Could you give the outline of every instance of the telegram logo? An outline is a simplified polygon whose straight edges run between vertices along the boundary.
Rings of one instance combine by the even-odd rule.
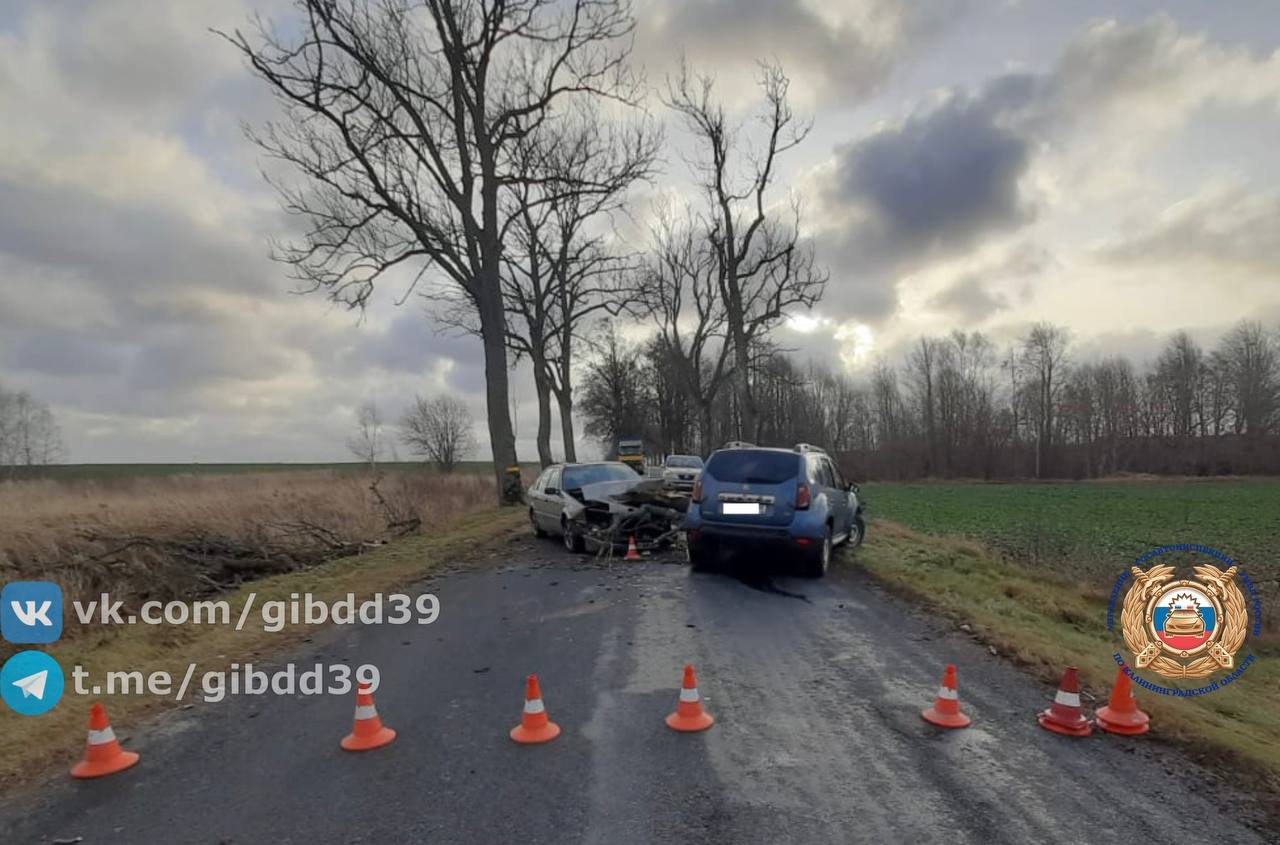
[[[29,650],[20,652],[9,659],[0,670],[0,694],[7,705],[17,713],[30,716],[40,715],[53,709],[64,692],[64,676],[58,663],[52,657],[42,652]]]
[[[62,591],[56,583],[48,582],[21,581],[8,583],[0,593],[0,632],[8,642],[23,644],[40,644],[54,642],[61,636],[63,624]]]

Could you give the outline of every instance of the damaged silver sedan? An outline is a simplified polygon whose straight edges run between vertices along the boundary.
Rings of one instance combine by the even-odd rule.
[[[591,463],[557,464],[547,467],[527,493],[530,523],[536,536],[559,535],[567,549],[573,552],[591,551],[606,553],[625,548],[633,536],[639,549],[648,550],[666,547],[679,534],[688,500],[687,496],[664,488],[662,478],[643,478],[621,462],[595,462]]]

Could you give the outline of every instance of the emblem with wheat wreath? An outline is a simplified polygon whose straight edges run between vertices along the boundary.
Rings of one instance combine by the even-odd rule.
[[[1172,577],[1174,566],[1155,565],[1145,572],[1136,566],[1130,568],[1135,580],[1125,599],[1121,619],[1123,637],[1126,645],[1135,655],[1135,662],[1139,669],[1149,667],[1162,676],[1177,679],[1200,678],[1233,666],[1235,653],[1244,642],[1248,625],[1247,611],[1243,595],[1233,581],[1238,568],[1233,565],[1225,572],[1213,566],[1197,566],[1192,568],[1202,581],[1182,581],[1179,585],[1199,587],[1222,609],[1220,632],[1208,646],[1205,653],[1184,664],[1165,654],[1163,644],[1149,636],[1149,605]]]

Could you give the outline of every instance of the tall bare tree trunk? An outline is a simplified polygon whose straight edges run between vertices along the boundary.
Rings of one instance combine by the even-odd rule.
[[[565,458],[566,462],[577,462],[573,416],[573,406],[571,393],[568,389],[557,392],[561,429]]]
[[[534,380],[538,406],[538,416],[536,442],[540,463],[544,468],[554,462],[550,444],[551,434],[551,392],[550,383],[545,369],[546,361],[540,356],[534,356],[531,361],[534,374]]]

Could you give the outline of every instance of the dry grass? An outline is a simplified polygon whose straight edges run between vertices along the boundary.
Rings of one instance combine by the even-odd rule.
[[[307,471],[208,476],[198,475],[60,481],[41,480],[0,483],[0,582],[18,579],[53,580],[61,584],[68,600],[97,597],[104,590],[123,600],[189,598],[267,574],[302,568],[394,536],[388,523],[417,520],[428,534],[466,514],[493,506],[493,481],[475,474],[443,476],[425,472],[395,472],[383,477],[378,488],[386,504],[380,503],[369,488],[370,476],[351,472]]]

